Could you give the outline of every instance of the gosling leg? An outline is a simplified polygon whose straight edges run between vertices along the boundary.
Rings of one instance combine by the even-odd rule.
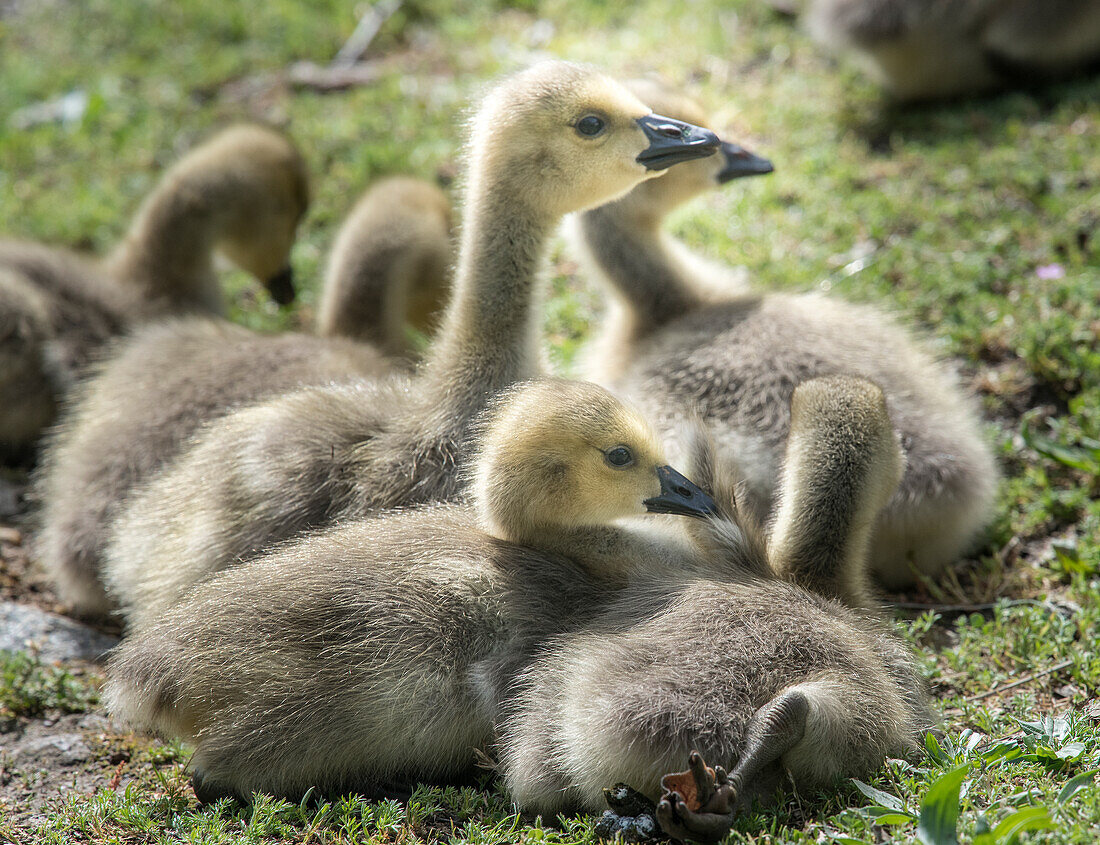
[[[661,778],[665,792],[657,807],[658,820],[666,833],[678,839],[705,842],[718,841],[728,833],[747,784],[751,784],[804,738],[810,705],[809,698],[800,690],[792,689],[783,693],[759,709],[753,716],[746,729],[744,749],[736,766],[729,775],[720,767],[709,769],[698,752],[693,751],[689,757],[689,771]],[[691,780],[685,778],[690,772]]]

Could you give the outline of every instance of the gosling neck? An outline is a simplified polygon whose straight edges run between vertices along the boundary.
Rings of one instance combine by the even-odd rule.
[[[540,369],[538,318],[540,295],[538,277],[548,239],[558,221],[555,216],[539,212],[521,199],[530,188],[505,176],[487,184],[476,171],[471,178],[453,295],[444,316],[440,331],[425,364],[424,376],[438,387],[441,400],[469,406],[520,380],[536,376]]]
[[[392,357],[412,360],[413,352],[404,332],[404,319],[408,294],[415,281],[416,262],[406,244],[386,242],[358,252],[337,246],[333,253],[339,258],[329,267],[317,320],[317,333],[324,337],[341,337],[376,345]]]
[[[668,236],[661,227],[662,217],[647,210],[638,208],[629,196],[585,213],[580,218],[581,235],[597,271],[611,287],[621,307],[620,319],[627,322],[618,332],[634,339],[641,336],[699,306],[703,301],[691,283],[688,275],[669,247]]]
[[[204,186],[193,184],[193,180],[168,176],[143,203],[125,237],[113,250],[108,260],[113,275],[136,288],[153,309],[194,309],[221,313],[224,308],[213,265],[213,253],[224,212],[220,210],[221,204]]]
[[[512,542],[572,560],[600,580],[612,584],[623,585],[639,574],[684,571],[697,565],[698,561],[686,537],[666,524],[654,525],[650,531],[641,523],[569,526],[531,524],[504,537]]]
[[[824,458],[818,449],[800,447],[793,435],[782,480],[777,514],[769,545],[769,557],[775,572],[805,588],[855,607],[866,607],[872,603],[866,574],[869,545],[880,504],[869,495],[869,466],[852,450],[830,451]]]

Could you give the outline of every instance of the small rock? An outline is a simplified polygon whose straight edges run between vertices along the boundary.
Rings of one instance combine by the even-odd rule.
[[[623,783],[619,783],[609,789],[604,789],[604,797],[610,809],[620,816],[635,816],[643,814],[653,814],[655,805],[645,796]]]
[[[42,124],[57,123],[68,126],[76,124],[82,119],[89,104],[89,95],[84,90],[74,90],[57,98],[28,105],[12,113],[8,122],[10,127],[17,130],[26,130]]]
[[[55,765],[70,766],[92,759],[93,754],[80,733],[66,733],[36,737],[17,744],[12,750],[12,757],[16,762],[32,761],[39,767],[47,759]]]
[[[119,642],[117,637],[101,633],[82,623],[26,605],[3,601],[0,605],[0,650],[17,651],[35,647],[41,658],[47,661],[72,660],[98,660]]]
[[[1071,684],[1066,684],[1059,687],[1053,691],[1054,695],[1060,698],[1067,699],[1071,699],[1080,694],[1081,690],[1077,687]]]

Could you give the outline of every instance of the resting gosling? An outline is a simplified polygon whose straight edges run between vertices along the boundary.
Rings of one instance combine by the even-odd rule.
[[[164,583],[148,584],[146,612],[111,660],[106,695],[110,712],[134,725],[191,741],[195,791],[204,802],[229,794],[247,801],[255,790],[298,800],[311,786],[325,794],[406,780],[447,778],[472,767],[492,739],[494,703],[513,669],[548,633],[576,627],[619,579],[647,566],[660,569],[680,555],[676,542],[611,524],[650,511],[703,515],[715,507],[707,495],[663,464],[655,436],[644,420],[594,384],[548,380],[519,385],[498,401],[484,429],[468,504],[434,505],[345,523],[306,537],[204,581],[173,607],[167,598],[179,594],[178,572],[163,570]]]
[[[445,194],[432,184],[408,177],[391,177],[375,184],[353,209],[330,254],[328,277],[346,277],[355,283],[325,288],[318,312],[318,330],[321,335],[353,337],[375,345],[390,356],[412,361],[417,355],[405,322],[423,336],[433,331],[449,292],[452,255],[452,225],[450,204]]]
[[[242,406],[308,385],[345,381],[357,377],[382,377],[395,369],[395,362],[361,339],[376,333],[371,330],[357,331],[354,323],[329,317],[317,326],[325,338],[295,333],[263,335],[222,320],[192,317],[154,324],[118,341],[72,393],[58,425],[46,438],[33,495],[42,503],[40,532],[35,549],[72,613],[89,618],[102,618],[116,609],[101,583],[101,558],[113,515],[128,495],[184,449],[192,436],[204,424]],[[376,301],[379,279],[353,261],[330,261],[323,289],[328,300],[357,311],[358,299]],[[335,242],[347,252],[358,241],[374,239],[373,220],[353,213],[342,225]],[[380,325],[383,318],[363,315],[369,324]],[[387,193],[374,190],[369,195],[381,200]],[[396,257],[378,256],[393,263]]]
[[[902,460],[880,390],[857,379],[817,379],[801,384],[794,394],[792,433],[783,493],[800,503],[766,549],[751,521],[732,511],[699,526],[715,567],[710,574],[638,578],[580,629],[552,638],[510,689],[501,709],[498,755],[508,788],[519,807],[550,814],[571,807],[599,809],[605,788],[621,782],[656,800],[658,818],[667,833],[679,839],[720,840],[736,813],[755,798],[769,799],[788,771],[797,786],[813,788],[846,776],[865,776],[889,757],[911,753],[934,719],[911,654],[881,618],[826,597],[860,586],[859,538],[899,477]],[[682,776],[661,777],[689,760],[705,790],[695,802]],[[703,758],[729,768],[705,774]],[[825,455],[832,477],[814,464],[817,456]],[[783,568],[772,573],[769,553]],[[716,492],[719,508],[729,502]]]
[[[287,261],[298,224],[309,202],[305,164],[291,141],[273,130],[246,124],[223,131],[173,165],[141,206],[126,236],[101,263],[63,249],[19,241],[0,241],[0,309],[6,330],[0,338],[1,355],[18,357],[21,372],[6,371],[1,381],[0,450],[14,456],[30,452],[60,400],[101,345],[142,320],[183,312],[222,312],[222,299],[212,264],[215,249],[266,283],[273,297],[282,304],[292,300],[294,292]]]
[[[987,91],[1013,84],[1030,84],[1064,75],[1100,61],[1100,5],[1093,0],[840,0],[813,0],[807,17],[814,38],[832,48],[852,48],[874,76],[895,97],[902,100],[942,98]]]
[[[165,572],[182,560],[198,571],[212,572],[266,551],[274,543],[339,519],[388,508],[453,498],[467,451],[471,423],[495,393],[539,372],[537,276],[546,243],[564,214],[610,199],[675,163],[713,153],[720,142],[707,130],[654,115],[616,82],[592,70],[561,62],[546,62],[518,74],[490,92],[473,123],[467,207],[453,298],[425,363],[411,380],[400,376],[352,385],[308,388],[236,411],[207,427],[191,447],[126,503],[120,512],[105,567],[110,573],[146,566]]]
[[[997,476],[993,456],[981,433],[978,414],[947,366],[935,360],[890,316],[874,308],[818,295],[730,291],[722,296],[692,265],[683,263],[658,228],[662,216],[707,184],[701,179],[688,186],[677,169],[663,179],[641,186],[622,200],[585,214],[581,228],[596,276],[612,291],[615,304],[607,329],[586,361],[585,376],[625,394],[671,435],[680,429],[683,409],[692,407],[746,478],[748,506],[761,521],[772,511],[789,424],[788,408],[794,387],[806,379],[831,374],[856,374],[881,385],[908,458],[907,470],[893,499],[881,513],[872,543],[872,567],[879,582],[892,589],[911,585],[919,574],[934,575],[966,551],[990,518]],[[697,113],[681,111],[682,97],[669,89],[649,91],[647,101],[678,115]]]

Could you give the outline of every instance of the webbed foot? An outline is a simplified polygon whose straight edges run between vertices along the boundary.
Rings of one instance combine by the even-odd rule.
[[[730,831],[737,802],[737,791],[722,767],[709,768],[698,751],[691,751],[688,771],[667,774],[660,780],[664,793],[657,806],[657,818],[665,832],[676,839],[703,842],[715,842],[720,840]]]
[[[662,838],[659,831],[652,802],[645,796],[625,784],[616,784],[613,788],[603,790],[609,808],[597,822],[595,828],[597,835],[604,839],[619,839],[625,843],[643,843]]]
[[[191,786],[201,806],[211,804],[223,798],[230,798],[245,803],[235,791],[209,779],[201,770],[194,770],[191,777]]]

